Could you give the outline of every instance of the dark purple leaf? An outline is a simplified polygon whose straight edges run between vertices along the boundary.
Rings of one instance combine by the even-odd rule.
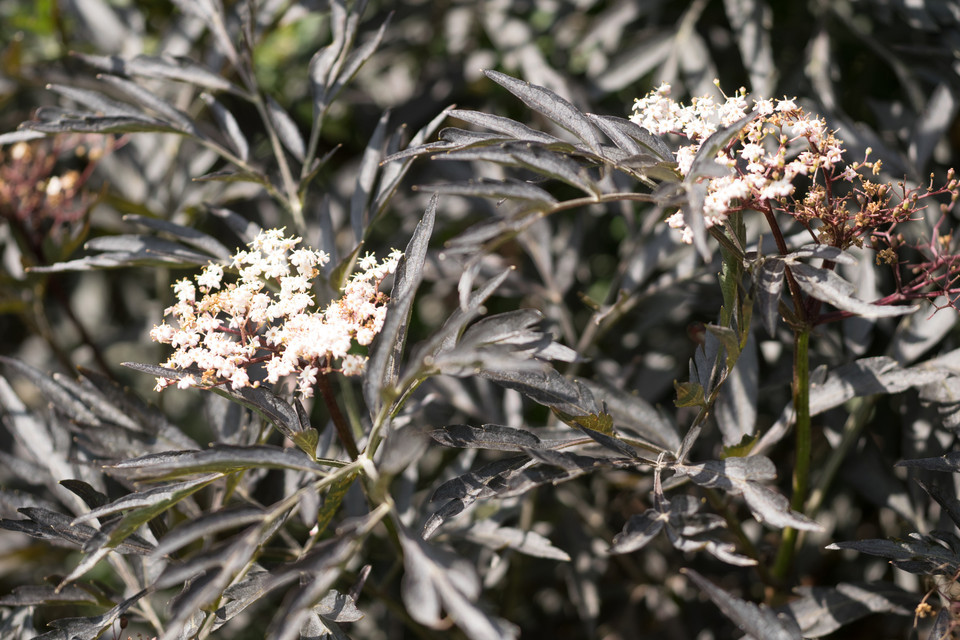
[[[61,605],[71,604],[82,605],[104,605],[103,597],[96,593],[94,588],[77,585],[67,585],[59,591],[54,586],[26,585],[15,587],[12,593],[0,597],[0,606],[8,606],[13,607],[22,606]]]
[[[140,85],[124,78],[113,75],[101,75],[100,80],[120,91],[125,97],[160,116],[160,118],[175,125],[182,131],[191,133],[199,138],[203,138],[196,125],[189,115]]]
[[[516,140],[541,143],[547,145],[562,143],[560,139],[536,130],[514,120],[501,116],[476,111],[453,109],[448,113],[451,117],[504,134]]]
[[[531,432],[495,424],[485,424],[481,427],[473,427],[469,425],[459,425],[448,425],[439,429],[432,430],[429,435],[439,443],[449,447],[474,448],[508,451],[518,451],[528,448],[541,448],[541,440]]]
[[[102,56],[82,54],[73,54],[92,66],[114,74],[133,75],[179,81],[215,90],[230,91],[236,93],[242,93],[237,87],[221,76],[187,58],[168,55],[155,56],[139,55],[131,59],[126,59],[116,56]]]
[[[298,127],[292,118],[272,96],[267,95],[267,112],[273,127],[281,143],[298,161],[303,162],[305,158],[306,148]]]
[[[73,519],[72,525],[75,526],[96,518],[121,512],[125,512],[122,517],[104,528],[104,535],[93,538],[84,546],[84,551],[90,552],[96,549],[112,548],[129,537],[140,527],[194,493],[220,478],[222,474],[208,474],[187,481],[169,484],[130,494]]]
[[[741,599],[716,586],[691,568],[680,570],[695,582],[721,610],[729,618],[743,631],[758,638],[766,640],[802,640],[802,635],[796,621],[787,614],[779,615],[764,604],[758,605]]]
[[[604,116],[592,114],[586,114],[617,146],[633,155],[640,155],[651,152],[660,162],[675,162],[674,154],[664,141],[630,120],[612,116]]]
[[[383,327],[372,345],[363,380],[363,393],[372,418],[376,419],[384,400],[383,393],[392,387],[396,382],[416,292],[423,277],[423,268],[436,214],[438,196],[434,195],[412,236],[397,270]]]
[[[832,543],[825,549],[852,549],[859,552],[888,559],[893,565],[911,573],[941,575],[952,575],[960,570],[960,557],[932,538],[912,533],[908,539],[896,541],[892,540],[876,539]]]
[[[818,638],[833,633],[841,627],[873,613],[891,613],[903,616],[912,616],[917,602],[917,596],[890,583],[841,583],[834,587],[796,587],[795,592],[802,597],[791,602],[786,606],[800,626],[804,638]]]
[[[424,190],[428,189],[444,194],[512,200],[523,200],[546,205],[551,205],[557,202],[556,198],[544,190],[530,183],[509,179],[503,181],[480,178],[479,180],[463,183],[432,185],[420,188]]]
[[[920,307],[904,305],[877,305],[862,301],[855,297],[856,288],[853,284],[844,279],[834,271],[815,267],[802,263],[795,263],[789,268],[801,289],[810,296],[830,304],[839,309],[867,318],[892,317],[915,312]]]
[[[757,271],[756,281],[758,309],[761,321],[770,336],[775,336],[777,322],[780,316],[779,305],[781,298],[785,268],[785,264],[782,260],[775,258],[768,258],[761,263]]]
[[[251,506],[238,506],[207,513],[195,519],[188,520],[174,528],[165,535],[154,549],[151,555],[158,557],[168,555],[199,539],[212,536],[226,530],[237,528],[265,520],[267,514],[262,508]]]
[[[350,203],[350,220],[354,235],[354,242],[359,244],[365,236],[371,219],[369,207],[371,195],[383,155],[387,126],[389,119],[389,111],[385,111],[381,116],[372,134],[364,151],[359,167],[356,171],[355,186]]]
[[[196,229],[175,223],[159,218],[154,218],[133,214],[124,215],[124,221],[173,235],[185,244],[205,252],[217,259],[226,260],[232,257],[233,253],[217,239]]]
[[[583,113],[566,100],[549,89],[520,80],[492,70],[484,70],[485,75],[505,88],[518,97],[528,106],[577,136],[581,140],[594,152],[599,152],[600,141],[596,127]]]
[[[649,509],[641,514],[636,514],[630,517],[620,533],[614,536],[609,553],[619,554],[630,553],[643,547],[657,536],[665,525],[666,517],[655,509]]]
[[[112,626],[120,616],[147,594],[147,590],[142,590],[101,615],[81,618],[64,618],[53,620],[48,625],[57,629],[36,637],[45,640],[71,640],[92,638],[99,638],[103,632]]]
[[[481,588],[479,580],[471,564],[452,554],[430,546],[401,528],[400,540],[404,556],[404,574],[401,593],[407,612],[419,623],[432,628],[441,628],[443,624],[442,610],[446,610],[447,614],[470,640],[502,640],[517,637],[517,630],[506,621],[490,616],[475,603]]]
[[[202,93],[201,97],[210,110],[218,126],[233,148],[240,160],[246,162],[249,157],[249,143],[239,124],[233,114],[211,95],[207,93]]]
[[[225,474],[251,468],[293,469],[320,475],[326,471],[300,450],[269,445],[240,446],[236,445],[217,444],[205,450],[165,451],[111,464],[105,468],[110,474],[136,481],[151,480],[167,480],[189,475],[212,472]]]

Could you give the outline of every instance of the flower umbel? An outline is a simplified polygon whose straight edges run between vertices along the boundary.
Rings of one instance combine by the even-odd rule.
[[[881,161],[845,162],[843,143],[827,126],[824,120],[806,112],[792,99],[772,100],[755,100],[749,110],[743,89],[721,102],[708,97],[694,98],[688,106],[669,98],[670,86],[665,84],[636,102],[631,120],[657,135],[674,134],[686,139],[676,152],[679,173],[686,177],[703,142],[719,129],[733,124],[751,113],[755,115],[717,156],[714,161],[730,171],[722,177],[708,177],[703,211],[707,228],[721,223],[731,211],[750,209],[770,215],[782,212],[792,217],[809,232],[814,242],[844,248],[860,244],[875,228],[908,220],[918,209],[917,204],[921,199],[950,192],[952,187],[907,189],[875,184],[867,178],[880,172]],[[671,227],[681,229],[685,243],[692,243],[693,233],[684,223],[681,213],[667,220]]]
[[[917,219],[932,197],[949,197],[949,204],[940,205],[944,215],[952,211],[960,194],[960,183],[951,169],[942,186],[924,185],[909,187],[902,181],[895,184],[872,181],[881,172],[881,162],[869,160],[870,149],[862,161],[845,162],[843,143],[827,126],[825,121],[804,111],[793,99],[755,100],[751,111],[754,115],[712,160],[727,170],[721,175],[693,176],[707,182],[703,208],[705,228],[721,225],[731,212],[751,210],[764,214],[777,240],[780,253],[787,253],[777,217],[783,213],[807,231],[814,243],[845,249],[869,242],[878,253],[878,260],[896,266],[903,241],[895,230],[900,224]],[[722,128],[733,125],[749,114],[744,89],[720,102],[708,97],[695,98],[686,106],[669,98],[670,86],[665,84],[636,102],[631,120],[657,135],[672,134],[687,139],[676,152],[677,172],[688,178],[694,160],[706,139]],[[929,245],[912,247],[925,258],[906,267],[913,273],[906,281],[895,271],[898,291],[880,303],[949,295],[950,306],[956,305],[960,259],[949,247],[953,236],[938,234],[939,222]],[[680,211],[665,220],[670,227],[681,230],[683,242],[691,243],[694,235]]]
[[[330,258],[326,253],[299,247],[300,237],[285,237],[281,228],[261,232],[255,240],[234,256],[231,267],[240,274],[236,282],[226,282],[224,266],[210,263],[193,281],[184,278],[173,285],[178,302],[164,312],[175,319],[176,326],[164,322],[152,328],[151,339],[174,346],[175,350],[164,366],[181,370],[197,369],[201,378],[189,374],[177,380],[157,378],[157,391],[176,383],[178,387],[229,385],[234,389],[258,385],[260,378],[272,384],[288,376],[296,376],[298,394],[311,398],[318,374],[340,371],[347,376],[362,373],[366,357],[352,352],[354,345],[368,346],[384,324],[387,296],[378,289],[384,277],[394,272],[402,253],[396,249],[380,262],[369,253],[358,262],[361,270],[352,275],[341,296],[321,310],[314,308],[313,280]],[[255,375],[249,370],[252,364],[262,368]]]

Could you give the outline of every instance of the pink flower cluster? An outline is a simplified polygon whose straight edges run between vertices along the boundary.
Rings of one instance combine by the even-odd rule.
[[[729,211],[752,201],[776,205],[787,205],[795,190],[794,178],[806,175],[815,181],[818,173],[830,181],[836,178],[852,181],[857,175],[856,170],[860,165],[840,167],[843,152],[842,143],[827,129],[825,121],[808,115],[791,99],[775,100],[755,100],[750,111],[758,116],[746,124],[735,141],[719,152],[714,162],[730,170],[725,176],[709,178],[704,210],[707,228],[721,223]],[[749,114],[744,89],[720,102],[710,97],[694,98],[688,106],[670,99],[670,85],[663,85],[635,102],[632,121],[657,135],[678,134],[690,142],[679,147],[676,156],[680,175],[687,176],[697,153],[705,140],[719,129],[730,126]],[[682,230],[684,242],[692,243],[693,232],[684,224],[682,212],[668,218],[669,226]],[[806,203],[816,208],[818,202]],[[798,142],[803,150],[795,149]]]
[[[355,344],[369,345],[384,324],[387,296],[378,289],[383,279],[395,270],[402,253],[394,249],[383,262],[368,254],[358,261],[359,271],[352,275],[341,296],[322,310],[314,309],[313,280],[330,258],[325,252],[296,247],[302,238],[284,236],[283,228],[261,232],[255,240],[234,256],[229,270],[237,273],[236,281],[225,282],[225,268],[211,263],[192,281],[184,278],[173,285],[178,302],[164,312],[175,319],[176,326],[164,322],[151,329],[151,339],[174,347],[175,351],[163,366],[182,370],[200,369],[200,378],[188,373],[177,381],[158,377],[156,391],[176,383],[179,388],[228,384],[234,389],[259,385],[259,380],[251,382],[250,365],[258,365],[261,371],[255,376],[273,384],[288,376],[297,376],[297,390],[302,397],[312,397],[318,374],[339,370],[345,375],[361,374],[367,357],[351,352]]]

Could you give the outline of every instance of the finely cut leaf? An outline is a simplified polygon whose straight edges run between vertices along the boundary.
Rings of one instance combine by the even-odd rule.
[[[75,585],[68,585],[58,591],[54,586],[28,585],[15,587],[12,593],[0,597],[0,606],[33,606],[55,604],[101,605],[105,603],[103,598],[96,595],[94,589]]]
[[[225,260],[232,257],[232,251],[214,237],[190,227],[178,224],[164,219],[154,218],[133,214],[123,216],[124,221],[171,234],[188,245],[206,252],[218,259]]]
[[[892,583],[841,583],[835,587],[796,587],[795,592],[802,597],[790,602],[787,607],[802,629],[804,638],[818,638],[833,633],[841,627],[873,613],[890,613],[905,616],[913,616],[918,596],[893,584]]]
[[[244,446],[217,444],[208,449],[199,451],[165,451],[115,463],[106,467],[110,474],[134,480],[165,480],[200,473],[229,473],[250,468],[267,468],[290,469],[322,474],[324,470],[310,458],[299,450],[268,445]],[[343,466],[340,461],[323,461],[334,466]]]
[[[592,114],[586,114],[617,146],[633,155],[639,155],[650,152],[660,161],[672,163],[676,160],[672,151],[660,137],[654,135],[642,127],[627,119],[611,116],[604,116]]]
[[[446,520],[460,513],[476,500],[496,496],[496,488],[500,487],[506,479],[516,474],[518,469],[530,464],[530,460],[525,456],[516,456],[498,460],[488,464],[473,472],[467,473],[446,482],[437,487],[431,497],[431,502],[446,501],[440,508],[430,516],[424,526],[421,534],[424,539],[429,539]]]
[[[776,327],[779,317],[779,305],[782,292],[785,269],[786,265],[781,259],[769,258],[763,261],[757,271],[756,279],[757,297],[760,318],[769,336],[776,336]]]
[[[414,620],[428,627],[441,628],[443,624],[441,609],[445,610],[454,623],[472,640],[501,640],[517,637],[517,630],[506,621],[492,617],[474,603],[480,591],[480,582],[471,565],[464,560],[435,548],[412,536],[398,524],[404,557],[404,574],[401,595],[408,612]]]
[[[570,561],[570,555],[554,546],[549,539],[533,531],[519,529],[512,527],[499,526],[493,520],[484,520],[474,523],[465,530],[465,537],[469,540],[495,550],[510,549],[530,556],[562,561]]]
[[[359,244],[365,236],[370,222],[369,207],[371,195],[383,155],[383,150],[389,116],[389,111],[384,111],[364,151],[359,168],[356,172],[356,185],[350,203],[350,220],[354,235],[354,241]]]
[[[102,56],[78,53],[74,55],[90,65],[115,74],[132,75],[173,80],[205,87],[210,89],[243,93],[240,89],[221,76],[187,58],[168,55],[153,56],[139,55],[131,59],[125,59],[118,56]]]
[[[924,469],[932,471],[948,472],[955,473],[960,472],[960,451],[952,451],[938,457],[904,460],[897,462],[895,466],[902,467],[910,467]]]
[[[74,640],[78,638],[99,638],[107,630],[112,627],[117,620],[122,615],[148,593],[148,589],[144,589],[118,604],[99,616],[54,619],[48,624],[57,630],[35,637],[53,640]]]
[[[911,306],[903,305],[877,305],[865,302],[856,298],[854,285],[845,280],[834,271],[815,267],[798,262],[790,267],[792,274],[803,291],[814,298],[828,303],[841,310],[850,312],[856,315],[867,318],[892,317],[912,313],[920,308],[915,305]]]
[[[613,538],[610,553],[619,554],[631,553],[643,547],[655,538],[664,527],[666,519],[661,513],[653,509],[649,509],[641,514],[636,514],[630,517],[620,533]]]
[[[492,198],[514,201],[518,200],[547,205],[555,204],[558,200],[546,191],[532,184],[511,179],[501,181],[484,178],[478,180],[462,183],[431,185],[420,189],[428,188],[442,194]]]
[[[945,547],[938,541],[930,537],[914,533],[906,540],[897,540],[873,539],[833,543],[827,546],[826,549],[850,549],[889,560],[893,565],[910,573],[951,576],[960,570],[960,557],[953,551]]]
[[[21,142],[26,142],[31,140],[35,140],[47,137],[44,133],[27,129],[26,129],[5,133],[0,136],[0,146],[9,145]]]
[[[562,181],[581,190],[590,195],[599,196],[601,192],[599,186],[595,184],[585,170],[572,159],[566,156],[535,146],[505,146],[504,147],[511,159],[521,166],[542,174]],[[456,158],[455,152],[446,157]]]
[[[820,244],[807,244],[795,251],[781,257],[790,264],[795,264],[797,260],[815,258],[842,264],[852,265],[857,264],[857,259],[848,253],[836,247]]]
[[[383,393],[396,383],[399,365],[406,338],[406,330],[410,320],[415,295],[423,276],[423,267],[436,213],[438,196],[434,194],[405,251],[403,258],[398,266],[383,327],[372,345],[363,380],[363,393],[373,420],[377,416],[383,403]]]
[[[177,243],[150,236],[124,234],[113,236],[103,236],[90,240],[85,246],[88,250],[105,252],[47,266],[30,267],[29,271],[39,273],[51,273],[69,271],[80,271],[135,266],[203,265],[210,261],[210,255],[194,251]]]
[[[129,104],[111,99],[99,91],[78,88],[56,84],[49,84],[46,88],[84,106],[95,112],[90,116],[118,116],[149,117],[140,110]]]
[[[46,133],[64,133],[68,132],[109,134],[124,133],[182,133],[180,129],[169,123],[143,115],[131,116],[111,115],[103,116],[78,114],[77,117],[62,118],[50,121],[31,121],[21,125],[33,130]]]
[[[152,551],[152,556],[159,557],[168,555],[199,539],[212,536],[226,530],[265,521],[267,514],[262,508],[251,506],[240,506],[204,514],[196,519],[188,520],[171,530]]]
[[[283,145],[301,164],[305,160],[306,147],[298,127],[292,118],[274,98],[267,94],[267,112],[278,137]]]
[[[530,142],[537,142],[548,146],[563,143],[560,139],[536,130],[514,120],[502,116],[475,111],[456,109],[449,110],[449,116],[454,118],[504,134],[519,141]]]
[[[303,424],[296,409],[283,399],[264,388],[245,387],[235,391],[226,384],[216,387],[208,387],[213,392],[236,401],[245,406],[259,413],[271,422],[286,437],[292,440],[312,458],[316,455],[315,447],[311,448],[310,443],[317,432],[307,424]],[[123,366],[158,377],[178,380],[187,375],[195,375],[199,372],[167,368],[152,364],[125,362]]]
[[[823,529],[820,525],[799,513],[791,510],[787,498],[759,482],[776,479],[776,469],[770,459],[759,455],[747,457],[732,457],[719,461],[712,461],[696,464],[677,464],[673,466],[678,473],[688,476],[696,484],[710,488],[717,488],[734,495],[742,495],[753,513],[759,520],[777,528],[789,526],[802,530],[819,531]]]
[[[98,539],[102,533],[93,526],[82,524],[75,524],[72,517],[41,507],[21,507],[18,511],[30,520],[0,520],[0,528],[21,532],[39,539],[66,542],[65,546],[84,548],[91,540]],[[153,546],[138,536],[130,536],[122,543],[116,546],[115,551],[121,554],[146,555],[152,551]]]
[[[958,528],[960,528],[960,500],[957,499],[952,489],[943,487],[940,483],[929,483],[917,480],[918,484],[941,506],[943,510]]]
[[[210,110],[217,124],[221,130],[226,136],[237,155],[242,161],[246,162],[249,158],[249,143],[239,124],[233,114],[211,95],[205,92],[200,95]]]
[[[733,621],[742,630],[756,637],[766,640],[802,640],[802,635],[796,621],[787,614],[779,615],[764,604],[758,605],[745,601],[730,594],[712,583],[692,569],[681,569],[681,572],[688,576],[703,590],[725,615]]]
[[[336,79],[330,87],[324,87],[322,105],[328,105],[354,77],[376,50],[383,38],[390,21],[390,14],[387,19],[383,22],[375,35],[367,41],[348,54],[338,72]],[[355,9],[351,17],[354,22],[358,21],[362,10]]]
[[[746,125],[758,117],[759,113],[753,112],[731,124],[719,129],[709,136],[701,145],[692,163],[685,180],[686,184],[691,184],[704,177],[716,177],[723,174],[724,170],[716,161],[718,154],[732,141],[737,137]]]
[[[485,424],[481,427],[475,427],[462,425],[449,425],[439,429],[432,430],[429,435],[439,443],[449,447],[472,448],[477,448],[506,451],[519,451],[529,448],[540,448],[542,444],[540,439],[531,432],[495,424]]]
[[[505,88],[518,97],[528,106],[577,136],[581,140],[594,152],[599,152],[600,140],[594,124],[580,111],[567,101],[549,89],[520,80],[492,70],[484,70],[485,75]]]
[[[396,191],[401,181],[412,166],[414,158],[410,157],[403,163],[387,163],[386,158],[383,162],[382,172],[377,195],[375,209],[378,215],[386,206],[390,198]],[[407,148],[414,149],[432,136],[446,118],[449,112],[449,108],[443,110],[426,125],[418,131],[410,141]]]
[[[129,527],[131,533],[136,527],[222,476],[217,473],[211,473],[192,479],[180,482],[172,483],[133,493],[102,506],[94,509],[73,519],[74,526],[103,516],[130,510],[137,514],[136,520],[141,520],[138,524],[134,525],[129,521],[124,524],[124,528]],[[110,535],[119,535],[115,528]]]
[[[182,130],[200,138],[204,137],[200,132],[190,116],[157,95],[138,84],[126,79],[113,75],[106,74],[100,76],[100,80],[112,86],[121,92],[127,98],[135,102],[140,106],[156,113],[164,120],[172,123]]]

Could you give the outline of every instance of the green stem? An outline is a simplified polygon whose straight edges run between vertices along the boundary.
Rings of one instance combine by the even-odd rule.
[[[796,444],[796,459],[793,478],[793,492],[791,507],[794,511],[803,512],[809,481],[811,450],[811,426],[809,400],[809,346],[810,328],[804,328],[795,332],[793,384],[793,402],[796,418],[795,422]],[[798,533],[796,529],[788,527],[783,530],[780,548],[777,554],[772,575],[783,582],[792,565]]]

